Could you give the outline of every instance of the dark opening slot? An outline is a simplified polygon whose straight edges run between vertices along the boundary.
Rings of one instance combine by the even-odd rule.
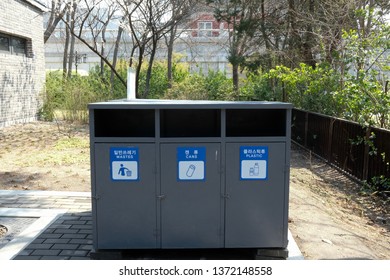
[[[220,110],[214,109],[164,109],[166,110],[161,110],[160,115],[161,137],[220,137],[221,133]]]
[[[238,109],[230,109],[226,111],[226,137],[257,137],[286,136],[286,110],[270,109],[244,109],[246,110]]]
[[[97,109],[94,111],[95,129],[95,137],[155,137],[155,117],[154,110],[128,109]]]

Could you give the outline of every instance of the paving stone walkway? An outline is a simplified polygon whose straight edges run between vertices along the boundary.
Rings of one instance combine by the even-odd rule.
[[[89,260],[92,247],[92,231],[91,202],[90,193],[38,191],[0,191],[0,208],[23,208],[46,209],[64,209],[68,211],[58,218],[14,258],[16,260],[67,260],[71,259],[78,260]]]

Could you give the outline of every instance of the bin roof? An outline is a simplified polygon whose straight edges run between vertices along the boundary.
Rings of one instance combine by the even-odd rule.
[[[89,109],[127,109],[131,108],[136,109],[179,109],[183,108],[190,109],[292,109],[293,105],[290,103],[263,101],[222,101],[200,100],[178,100],[156,99],[134,99],[130,100],[124,99],[115,100],[104,102],[92,103],[88,105]]]

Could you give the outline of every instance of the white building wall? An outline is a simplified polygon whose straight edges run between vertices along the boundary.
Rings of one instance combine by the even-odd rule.
[[[2,0],[0,3],[0,32],[11,36],[15,36],[27,39],[27,55],[17,55],[9,53],[0,52],[0,128],[17,123],[37,120],[39,108],[41,104],[41,94],[43,89],[45,78],[45,67],[42,11],[25,1],[19,0]]]
[[[230,65],[227,60],[226,44],[227,36],[214,37],[210,38],[204,37],[195,37],[190,36],[192,30],[187,30],[175,41],[174,52],[182,55],[181,61],[188,64],[191,72],[201,72],[206,75],[209,70],[225,72],[227,75],[231,75],[231,70]],[[64,32],[58,32],[53,34],[45,45],[46,69],[51,71],[58,70],[62,70],[63,66],[64,36]],[[75,44],[75,52],[86,55],[86,62],[78,64],[78,74],[86,73],[92,68],[100,64],[100,58],[80,41],[76,39]],[[118,57],[128,61],[130,57],[131,40],[128,36],[121,42]],[[112,60],[112,56],[116,37],[115,30],[112,30],[112,35],[107,39],[106,46],[106,50],[109,60]],[[167,60],[167,48],[163,39],[159,42],[159,47],[156,54],[156,60]],[[137,61],[137,51],[134,55]],[[73,71],[75,71],[75,66],[73,63]]]

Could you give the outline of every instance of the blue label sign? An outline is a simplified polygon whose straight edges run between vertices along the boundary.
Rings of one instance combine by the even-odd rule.
[[[139,179],[138,168],[139,151],[137,147],[110,147],[110,161],[111,175],[111,179],[115,181],[134,181]]]
[[[240,146],[240,180],[267,180],[268,168],[268,146]]]
[[[206,147],[178,147],[177,150],[178,172],[178,180],[180,181],[201,180],[205,180],[205,173],[206,151]]]

